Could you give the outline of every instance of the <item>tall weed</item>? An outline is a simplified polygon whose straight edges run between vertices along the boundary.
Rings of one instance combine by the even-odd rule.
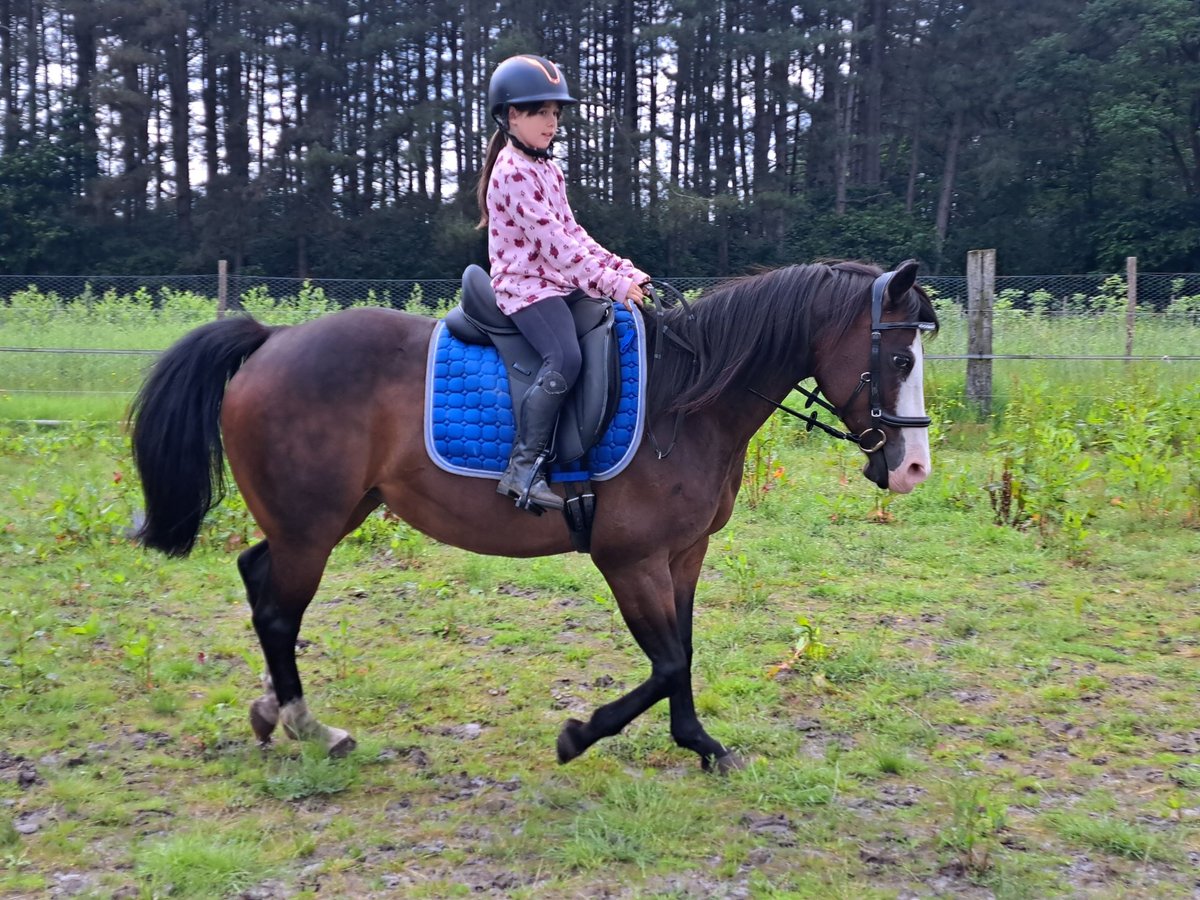
[[[1105,444],[1108,482],[1111,488],[1127,492],[1144,516],[1163,508],[1166,495],[1172,483],[1171,458],[1175,453],[1169,440],[1171,430],[1168,423],[1170,404],[1144,390],[1134,388],[1124,397],[1115,399],[1109,408]]]
[[[1090,475],[1091,459],[1085,452],[1081,436],[1084,432],[1072,403],[1053,391],[1047,382],[1018,386],[1008,407],[1000,432],[992,448],[999,465],[986,486],[991,501],[995,523],[1022,529],[1035,527],[1044,542],[1061,536],[1074,551],[1081,550],[1086,531],[1083,525],[1092,514],[1089,499],[1078,490]]]

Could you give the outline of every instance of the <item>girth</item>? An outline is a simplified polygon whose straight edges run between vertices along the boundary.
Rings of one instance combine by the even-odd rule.
[[[553,443],[555,463],[567,463],[582,457],[603,435],[615,412],[619,394],[619,349],[613,333],[614,316],[610,301],[584,297],[570,304],[583,361],[580,374],[561,412]],[[524,338],[508,316],[498,309],[488,273],[477,265],[471,265],[463,273],[461,302],[445,316],[445,325],[452,335],[465,343],[495,346],[505,364],[512,400],[514,421],[520,422],[524,395],[535,379],[542,363],[541,357]]]

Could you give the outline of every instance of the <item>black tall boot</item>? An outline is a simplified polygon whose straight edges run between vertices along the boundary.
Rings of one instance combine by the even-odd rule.
[[[562,405],[566,396],[565,380],[557,372],[548,372],[527,390],[523,400],[521,416],[508,466],[497,486],[497,492],[515,499],[517,506],[539,514],[544,509],[563,509],[563,499],[552,491],[542,471],[546,452]]]

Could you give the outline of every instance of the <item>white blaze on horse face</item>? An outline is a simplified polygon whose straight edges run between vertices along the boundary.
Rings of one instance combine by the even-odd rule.
[[[928,432],[928,428],[904,428],[903,433],[905,455],[900,464],[889,473],[888,488],[898,493],[907,493],[927,478],[931,469],[931,461]],[[923,349],[919,331],[910,348],[913,365],[907,377],[901,382],[898,396],[896,414],[901,417],[925,417],[923,386]]]

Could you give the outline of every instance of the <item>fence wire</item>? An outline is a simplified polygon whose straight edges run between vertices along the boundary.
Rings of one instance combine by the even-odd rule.
[[[229,308],[237,308],[245,297],[271,297],[281,301],[316,293],[338,307],[368,304],[403,308],[422,303],[432,309],[455,302],[462,284],[456,279],[397,280],[276,278],[230,274],[228,280]],[[181,276],[0,276],[0,301],[9,308],[19,308],[28,297],[50,297],[63,304],[94,303],[108,297],[148,296],[157,306],[183,294],[216,300],[220,286],[217,274]],[[1125,306],[1126,286],[1124,274],[997,276],[995,280],[996,309],[1071,314],[1111,311]],[[1144,273],[1136,276],[1138,306],[1147,311],[1185,310],[1194,316],[1200,315],[1200,273]],[[965,276],[930,276],[919,279],[922,286],[943,303],[967,306],[967,280]],[[680,277],[665,279],[682,292],[700,292],[724,281],[718,278]]]
[[[127,400],[139,384],[152,357],[188,330],[217,316],[220,282],[217,274],[185,276],[0,276],[0,419],[22,418],[5,411],[23,409],[20,398],[78,396],[82,404],[101,394]],[[1126,357],[1127,295],[1124,275],[996,276],[993,309],[993,354],[998,395],[1006,382],[1032,371],[1029,361],[1041,361],[1038,375],[1055,381],[1095,377],[1097,368],[1132,362],[1143,367],[1174,363],[1169,377],[1200,379],[1200,273],[1169,274],[1141,273],[1136,280],[1137,306],[1132,354]],[[436,315],[457,303],[462,285],[458,279],[394,280],[272,278],[229,275],[225,300],[229,310],[243,309],[272,324],[293,323],[355,305],[383,306]],[[920,279],[937,306],[942,332],[927,347],[932,382],[949,391],[959,390],[967,360],[967,278],[960,276],[934,276]],[[724,281],[711,278],[667,278],[675,288],[693,296]]]

